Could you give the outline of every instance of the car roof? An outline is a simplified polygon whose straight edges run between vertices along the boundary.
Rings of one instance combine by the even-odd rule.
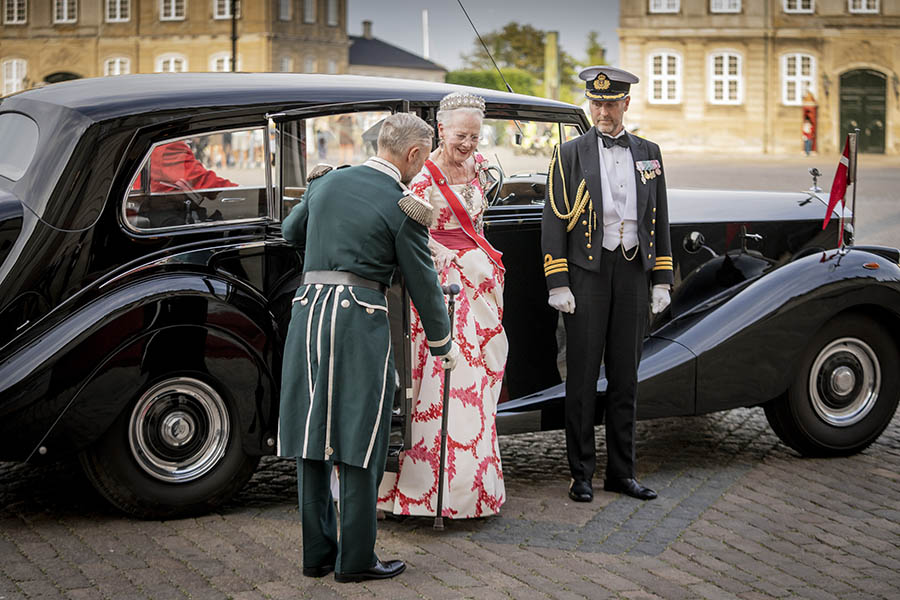
[[[17,100],[35,100],[68,108],[97,121],[157,111],[168,111],[192,108],[238,108],[258,105],[296,103],[300,105],[402,99],[414,102],[435,102],[451,91],[466,91],[481,95],[489,103],[513,104],[542,108],[574,109],[574,105],[532,96],[437,82],[348,75],[273,73],[169,73],[165,74],[142,74],[80,79],[45,86],[15,95]]]

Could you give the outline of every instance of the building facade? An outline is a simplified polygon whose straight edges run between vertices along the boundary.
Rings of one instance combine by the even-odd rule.
[[[634,88],[627,118],[648,136],[669,150],[716,151],[742,153],[801,153],[804,116],[809,116],[813,125],[814,149],[823,152],[841,152],[847,132],[860,128],[860,151],[900,155],[900,0],[642,0],[620,3],[620,66],[638,75],[642,82]]]
[[[3,12],[0,19],[0,71],[3,95],[38,85],[75,78],[133,73],[232,71],[232,0],[1,0]],[[252,71],[342,73],[347,71],[349,41],[346,32],[347,0],[255,0],[236,3],[237,70]]]
[[[350,42],[348,73],[352,74],[443,82],[447,72],[445,68],[431,61],[374,37],[372,31],[372,22],[367,20],[362,22],[362,36],[349,36]]]

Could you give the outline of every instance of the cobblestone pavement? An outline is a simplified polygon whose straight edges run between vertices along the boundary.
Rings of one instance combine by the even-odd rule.
[[[234,500],[218,512],[199,518],[159,522],[129,520],[110,508],[92,490],[74,461],[41,467],[0,462],[0,600],[31,598],[83,600],[179,599],[410,598],[632,598],[637,599],[900,598],[900,415],[868,450],[851,458],[803,459],[778,442],[760,409],[742,409],[708,416],[650,421],[638,423],[638,467],[641,480],[660,492],[660,499],[645,503],[597,490],[593,504],[573,504],[566,496],[568,480],[562,431],[501,437],[501,448],[508,500],[499,517],[460,522],[446,521],[446,531],[434,532],[429,518],[379,523],[378,554],[406,559],[409,569],[395,580],[361,584],[336,584],[332,578],[304,579],[300,566],[300,538],[293,462],[265,458],[253,479]],[[671,156],[666,159],[671,186],[790,190],[808,188],[807,166],[816,166],[823,172],[822,187],[829,188],[838,156],[742,158]],[[896,202],[898,159],[861,156],[858,242],[900,245],[900,215]],[[605,464],[602,427],[598,431],[598,464]]]
[[[508,500],[500,516],[463,522],[446,521],[446,531],[434,532],[430,518],[381,521],[377,549],[381,557],[403,557],[410,568],[395,580],[360,584],[336,584],[332,578],[312,579],[302,577],[293,462],[267,458],[248,486],[224,509],[204,517],[160,522],[130,520],[114,512],[97,497],[72,462],[45,467],[0,463],[0,598],[134,599],[453,598],[713,598],[900,598],[900,418],[863,454],[841,459],[802,459],[777,441],[760,409],[742,409],[713,415],[642,422],[638,425],[639,476],[660,492],[660,499],[646,503],[599,491],[591,504],[572,504],[566,496],[567,478],[561,431],[501,437]],[[599,461],[603,462],[602,429],[598,429]]]

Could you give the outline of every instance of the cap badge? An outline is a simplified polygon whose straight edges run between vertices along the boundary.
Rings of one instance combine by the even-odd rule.
[[[595,89],[600,90],[607,90],[610,86],[610,81],[604,73],[600,73],[594,81],[593,85]]]

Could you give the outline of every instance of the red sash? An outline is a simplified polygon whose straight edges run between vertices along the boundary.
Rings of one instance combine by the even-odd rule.
[[[455,193],[448,185],[446,179],[436,164],[428,158],[425,164],[432,176],[433,181],[443,195],[464,232],[480,249],[484,251],[492,262],[503,271],[506,271],[501,259],[502,253],[491,246],[489,242],[480,234],[476,230],[470,216]]]

